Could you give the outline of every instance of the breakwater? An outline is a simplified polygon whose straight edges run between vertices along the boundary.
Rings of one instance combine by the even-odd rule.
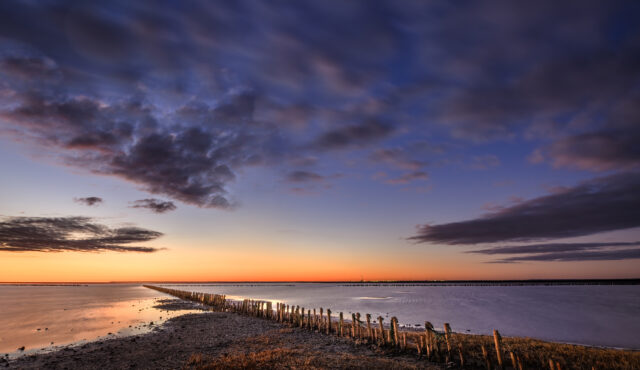
[[[527,338],[502,338],[498,330],[494,330],[492,336],[455,333],[450,324],[445,323],[441,329],[436,329],[429,321],[425,322],[424,330],[408,329],[400,328],[396,316],[386,322],[382,316],[374,317],[369,314],[352,313],[348,318],[341,312],[333,312],[328,308],[307,308],[297,305],[289,305],[283,302],[247,299],[241,300],[230,300],[224,295],[186,291],[155,286],[146,285],[146,287],[180,298],[204,304],[216,311],[231,312],[263,319],[276,321],[288,326],[324,334],[338,336],[351,339],[358,345],[375,346],[388,353],[411,354],[427,361],[468,368],[506,369],[545,368],[555,370],[577,368],[631,368],[640,362],[638,353],[539,341]]]

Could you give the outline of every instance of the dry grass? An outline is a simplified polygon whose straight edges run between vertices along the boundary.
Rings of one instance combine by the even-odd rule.
[[[525,369],[536,369],[549,368],[549,359],[559,363],[562,369],[620,369],[640,369],[640,351],[634,351],[610,349],[547,342],[529,338],[503,337],[502,342],[504,363],[507,368],[511,368],[511,362],[510,351],[520,357]],[[459,334],[453,333],[452,338],[454,351],[452,357],[454,361],[459,362],[458,343],[462,344],[463,352],[465,359],[465,365],[472,368],[485,368],[485,361],[482,355],[481,345],[485,345],[488,351],[490,360],[493,366],[498,365],[493,336]],[[409,336],[411,343],[409,351],[416,351],[415,344],[418,336],[412,332]],[[446,353],[446,345],[441,343],[441,350]]]
[[[213,357],[207,357],[200,354],[193,354],[184,368],[191,369],[329,369],[415,369],[424,368],[433,369],[438,367],[413,357],[402,356],[386,357],[365,347],[357,347],[333,337],[304,332],[293,328],[278,329],[237,341],[229,346],[223,354]]]
[[[348,353],[336,354],[328,354],[320,351],[310,352],[305,350],[280,348],[282,349],[271,349],[250,353],[238,352],[220,356],[208,361],[203,361],[198,364],[192,364],[193,368],[201,370],[222,369],[413,369],[417,367],[397,362],[390,359],[353,355]]]

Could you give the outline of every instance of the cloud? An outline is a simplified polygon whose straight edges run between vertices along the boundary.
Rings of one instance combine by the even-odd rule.
[[[427,180],[429,175],[425,172],[419,171],[415,171],[417,172],[412,172],[404,174],[399,177],[386,180],[385,183],[393,185],[401,185],[408,184],[414,181],[421,180]]]
[[[626,130],[610,131],[602,131],[572,136],[558,140],[549,145],[544,151],[555,167],[569,167],[596,171],[619,170],[626,170],[640,167],[640,150],[637,144],[640,140],[640,130],[637,123],[640,122],[640,114],[635,121],[636,125],[632,128]]]
[[[293,171],[287,174],[286,179],[289,182],[295,183],[312,182],[321,182],[325,180],[325,177],[314,172],[304,171],[299,170],[297,171]]]
[[[426,166],[426,162],[413,159],[411,159],[409,154],[403,148],[395,148],[391,149],[377,149],[370,155],[370,159],[375,163],[383,162],[391,165],[397,168],[408,170],[416,171]]]
[[[491,263],[511,263],[531,261],[595,261],[635,259],[640,258],[640,248],[628,248],[640,246],[640,241],[635,242],[602,242],[580,243],[549,243],[522,245],[502,246],[476,250],[467,251],[466,253],[489,255],[493,256],[502,255],[506,256],[488,262]]]
[[[509,241],[518,241],[539,240],[589,235],[601,232],[632,228],[640,226],[640,173],[623,173],[594,179],[549,195],[531,199],[475,219],[438,225],[424,225],[419,228],[418,234],[410,238],[413,241],[454,245],[461,244],[471,245],[482,243],[493,243]]]
[[[84,204],[88,206],[92,206],[97,205],[103,203],[103,199],[99,197],[91,196],[92,197],[88,197],[74,198],[74,201],[78,203]]]
[[[175,210],[177,208],[173,202],[169,201],[164,201],[157,199],[152,198],[143,199],[134,201],[130,208],[145,208],[150,210],[156,213],[163,213]]]
[[[574,262],[579,261],[610,261],[636,259],[640,259],[640,249],[623,249],[619,250],[606,250],[588,251],[566,252],[555,252],[536,254],[524,256],[517,256],[500,259],[492,262],[494,263],[508,263],[532,261],[570,261]]]
[[[468,251],[468,253],[493,255],[498,254],[542,254],[552,252],[567,252],[586,251],[614,247],[640,246],[640,242],[593,242],[591,243],[550,243],[523,245],[507,246],[503,246],[477,250]]]
[[[375,120],[369,120],[361,124],[343,127],[333,130],[324,133],[317,138],[312,145],[313,147],[325,150],[334,149],[339,149],[362,145],[377,141],[387,136],[392,133],[393,127]]]
[[[558,166],[600,169],[636,168],[637,157],[624,133],[636,127],[639,35],[635,2],[538,1],[525,6],[502,0],[491,4],[442,4],[420,1],[352,1],[339,5],[309,0],[266,5],[248,1],[192,1],[188,7],[172,4],[159,8],[151,1],[115,0],[103,3],[45,2],[0,2],[0,134],[43,151],[66,164],[99,174],[119,177],[147,191],[195,206],[228,209],[237,204],[229,188],[246,167],[260,165],[280,170],[294,158],[317,157],[329,151],[350,151],[385,142],[406,154],[378,153],[381,162],[418,173],[422,162],[407,140],[440,139],[483,141],[519,138],[540,122],[550,123],[558,137],[540,139],[541,154]]]
[[[9,217],[0,221],[0,251],[15,252],[53,252],[68,251],[91,252],[113,251],[122,252],[141,252],[148,253],[158,251],[158,248],[137,246],[130,246],[130,244],[150,241],[164,235],[160,232],[134,227],[109,228],[87,217],[61,217],[57,218],[37,217]]]

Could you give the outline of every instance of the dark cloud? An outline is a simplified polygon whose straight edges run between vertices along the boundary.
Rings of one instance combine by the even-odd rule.
[[[584,182],[574,187],[568,188],[546,196],[535,198],[478,218],[465,221],[436,225],[425,225],[420,228],[418,234],[410,239],[421,242],[448,244],[471,244],[550,239],[588,235],[601,232],[640,227],[640,173],[623,173]]]
[[[339,149],[362,145],[377,141],[387,136],[392,133],[393,127],[375,120],[369,120],[361,124],[343,127],[333,130],[324,133],[315,140],[312,146],[323,150],[332,149]]]
[[[33,251],[38,252],[52,252],[69,251],[92,252],[110,251],[125,252],[154,252],[159,249],[151,247],[130,246],[130,244],[150,241],[162,236],[160,232],[133,227],[110,228],[86,217],[61,217],[57,218],[35,217],[9,217],[0,221],[0,251],[17,252]]]
[[[634,122],[634,127],[627,130],[593,132],[572,136],[555,141],[541,152],[541,161],[546,155],[555,167],[570,167],[598,171],[621,169],[632,169],[640,166],[640,130],[640,113]]]
[[[640,259],[640,249],[619,249],[614,250],[579,251],[571,252],[556,252],[542,253],[524,256],[520,256],[508,257],[494,261],[492,263],[510,263],[532,261],[612,261],[619,260]]]
[[[297,171],[293,171],[287,174],[286,179],[289,182],[297,183],[310,182],[320,182],[325,180],[325,177],[314,172],[304,171],[299,170]]]
[[[88,197],[74,198],[74,201],[78,203],[84,204],[90,206],[98,205],[102,203],[103,199],[99,197],[91,196],[93,197]]]
[[[567,252],[586,251],[606,248],[617,247],[640,246],[640,242],[593,242],[591,243],[549,243],[525,245],[503,246],[477,250],[468,251],[468,253],[493,255],[498,254],[540,254],[552,252]]]
[[[202,207],[230,208],[236,203],[227,190],[244,167],[259,165],[279,167],[295,158],[322,156],[326,151],[357,149],[386,140],[406,154],[378,153],[380,161],[419,173],[422,160],[403,139],[420,140],[427,138],[482,141],[516,138],[550,127],[560,136],[540,138],[541,157],[559,166],[602,169],[627,169],[638,164],[633,136],[624,135],[637,126],[637,86],[640,75],[640,32],[637,2],[538,1],[525,5],[508,2],[443,4],[420,1],[352,1],[340,4],[301,0],[294,3],[257,3],[253,1],[192,1],[188,5],[116,0],[102,3],[79,3],[72,1],[24,2],[0,1],[0,132],[35,147],[46,148],[67,164],[129,180],[149,192]]]
[[[177,208],[173,202],[169,201],[163,201],[158,199],[150,198],[146,198],[148,199],[143,199],[132,202],[131,208],[145,208],[150,210],[156,213],[163,213],[175,210]]]
[[[640,246],[640,242],[593,242],[589,243],[550,243],[523,245],[502,246],[470,251],[466,253],[490,255],[494,256],[501,255],[506,256],[489,262],[491,263],[512,263],[530,261],[595,261],[635,259],[640,258],[640,249],[636,248],[628,248]]]

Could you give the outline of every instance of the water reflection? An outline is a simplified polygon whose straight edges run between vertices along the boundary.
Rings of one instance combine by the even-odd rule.
[[[106,338],[144,333],[151,330],[168,319],[191,311],[168,311],[154,308],[159,299],[170,298],[164,294],[135,285],[113,285],[63,286],[0,286],[0,354],[12,357],[41,351],[54,350],[64,345]]]

